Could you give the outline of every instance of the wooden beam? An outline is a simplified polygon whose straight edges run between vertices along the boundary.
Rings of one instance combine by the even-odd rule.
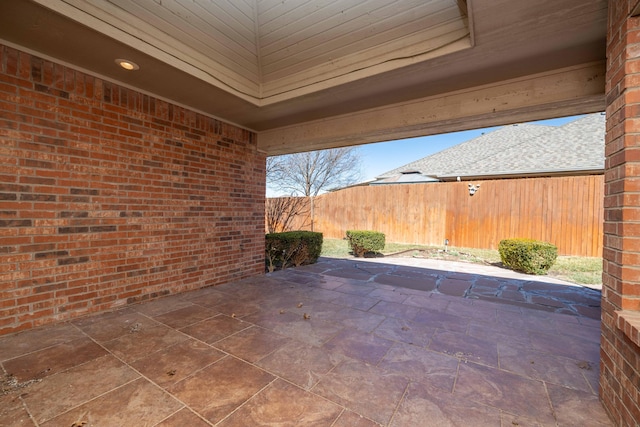
[[[258,133],[258,147],[269,155],[276,155],[423,136],[573,115],[604,111],[605,63],[601,61],[506,81],[387,106],[266,131]]]

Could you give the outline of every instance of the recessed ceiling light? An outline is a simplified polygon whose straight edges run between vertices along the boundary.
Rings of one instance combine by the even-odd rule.
[[[117,64],[124,69],[129,71],[138,70],[139,66],[135,63],[129,60],[123,59],[116,59],[115,62]]]

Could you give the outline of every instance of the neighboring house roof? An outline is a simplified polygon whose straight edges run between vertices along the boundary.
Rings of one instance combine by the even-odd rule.
[[[433,182],[438,182],[439,179],[429,176],[424,175],[418,171],[405,171],[407,172],[402,172],[389,177],[384,178],[380,178],[370,183],[371,184],[379,185],[382,184],[395,184],[410,183]]]
[[[507,126],[382,174],[372,185],[379,184],[415,182],[426,182],[415,178],[411,181],[404,180],[402,176],[411,171],[431,180],[480,179],[484,179],[500,177],[535,176],[586,173],[598,173],[604,171],[604,149],[605,119],[604,112],[588,115],[559,127],[531,124],[521,124]]]

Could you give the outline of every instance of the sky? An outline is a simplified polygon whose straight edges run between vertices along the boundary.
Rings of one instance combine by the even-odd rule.
[[[382,174],[396,168],[477,137],[500,128],[499,126],[480,129],[429,136],[362,145],[358,147],[362,162],[361,178],[359,182],[363,182],[373,179]],[[530,122],[549,126],[561,126],[584,116],[580,115],[540,121]],[[267,186],[267,197],[272,197],[278,195],[277,191]]]

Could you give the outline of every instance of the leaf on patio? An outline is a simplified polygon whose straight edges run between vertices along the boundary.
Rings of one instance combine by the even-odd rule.
[[[279,314],[284,314],[286,311],[284,309],[280,309],[282,310],[279,310]]]
[[[587,370],[591,370],[592,368],[592,366],[590,362],[586,361],[581,361],[577,363],[577,366],[581,369]]]
[[[297,304],[297,308],[301,308],[303,305],[303,303],[301,302]]]
[[[306,320],[308,320],[312,317],[309,314],[305,313],[304,312],[303,317]]]
[[[78,417],[76,421],[71,424],[71,427],[82,427],[86,425],[87,423],[87,421],[80,421],[87,416],[87,411],[86,411],[79,417]]]

